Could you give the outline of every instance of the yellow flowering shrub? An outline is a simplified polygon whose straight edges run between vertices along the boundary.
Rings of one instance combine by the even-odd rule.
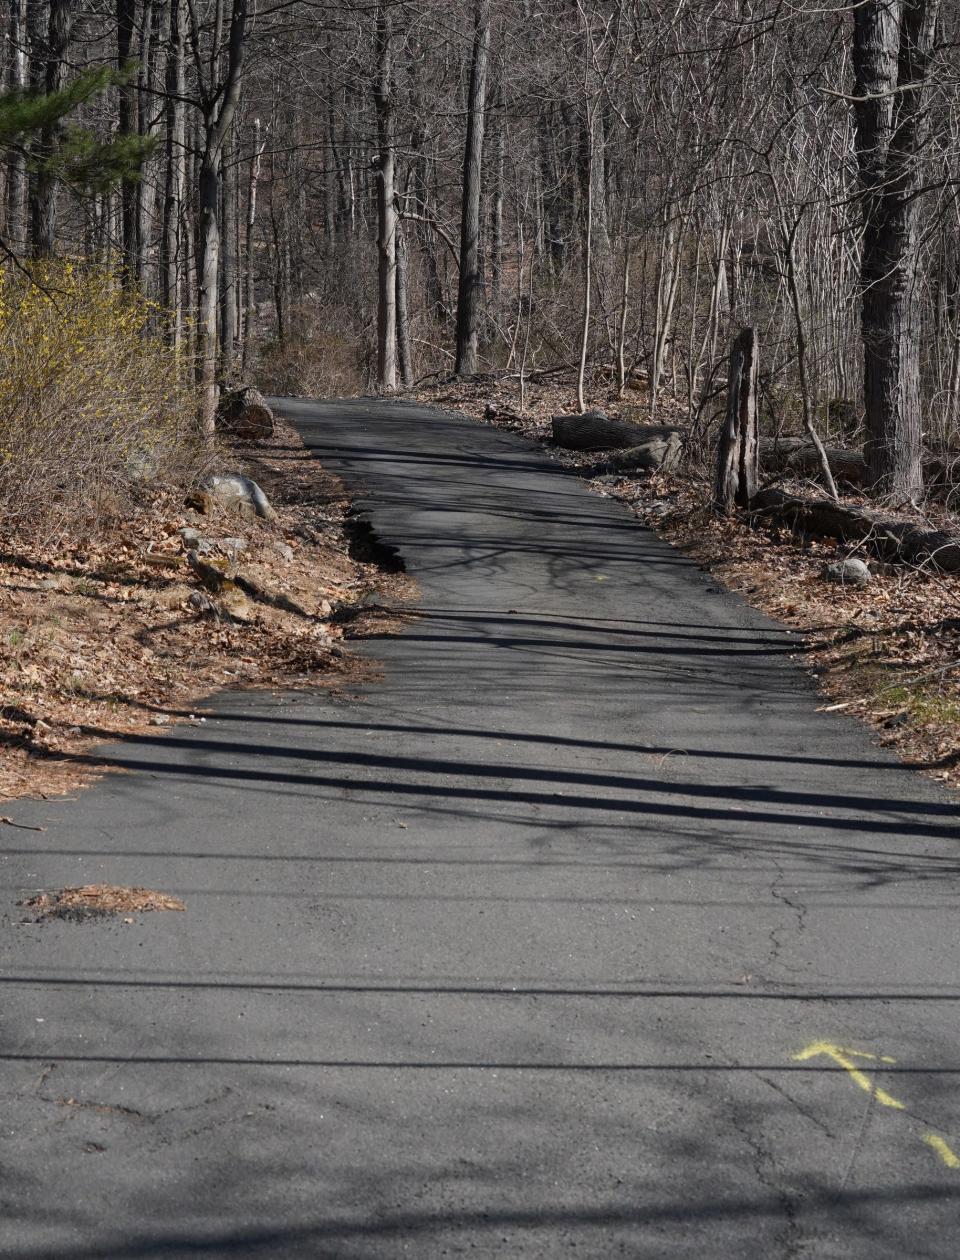
[[[0,279],[0,509],[4,528],[38,527],[47,531],[61,521],[76,525],[93,522],[122,498],[141,493],[148,484],[177,481],[188,475],[195,458],[195,405],[190,368],[158,332],[163,313],[139,294],[125,291],[113,270],[65,261],[33,264],[28,275],[8,267]]]

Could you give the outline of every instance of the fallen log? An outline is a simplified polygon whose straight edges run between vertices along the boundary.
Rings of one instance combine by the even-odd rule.
[[[960,572],[960,537],[926,527],[910,521],[899,520],[869,509],[845,505],[821,498],[813,499],[792,495],[776,489],[758,491],[751,501],[750,510],[784,522],[797,532],[838,539],[843,542],[860,544],[873,554],[889,562],[927,566],[948,573]]]
[[[791,472],[808,477],[817,477],[821,472],[819,454],[813,444],[807,438],[789,437],[785,438],[761,438],[759,444],[760,462],[765,469],[777,472]],[[866,462],[861,452],[840,448],[824,447],[834,479],[856,486],[863,486],[867,484],[868,471]]]
[[[624,449],[584,471],[583,475],[591,477],[641,469],[670,471],[676,467],[682,451],[682,439],[678,430],[671,430],[665,437],[654,437],[635,446]]]
[[[222,393],[218,408],[218,418],[223,428],[235,436],[244,439],[260,439],[272,437],[274,430],[274,420],[272,411],[259,391],[251,386],[244,386]]]
[[[611,449],[623,450],[640,446],[652,439],[666,439],[672,434],[681,437],[681,432],[676,426],[662,425],[641,425],[619,420],[611,420],[601,412],[589,412],[582,415],[557,415],[552,418],[552,432],[555,443],[565,448],[585,451]]]

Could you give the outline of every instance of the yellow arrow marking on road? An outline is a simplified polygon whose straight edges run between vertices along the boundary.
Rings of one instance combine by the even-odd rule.
[[[794,1061],[806,1061],[822,1055],[831,1059],[846,1071],[853,1081],[880,1104],[898,1110],[905,1110],[905,1105],[875,1085],[866,1072],[859,1068],[854,1060],[861,1060],[878,1064],[893,1064],[897,1061],[890,1057],[847,1048],[825,1041],[812,1043],[803,1050],[791,1056]],[[943,1138],[931,1131],[922,1135],[923,1142],[931,1148],[948,1168],[960,1170],[960,1158]]]
[[[923,1134],[922,1140],[936,1152],[946,1166],[953,1169],[960,1169],[960,1159],[944,1139],[933,1133]]]
[[[874,1097],[879,1104],[899,1110],[905,1110],[904,1104],[874,1084],[870,1077],[855,1064],[854,1059],[859,1059],[888,1064],[895,1063],[894,1059],[865,1052],[848,1049],[826,1041],[813,1042],[803,1050],[791,1057],[796,1061],[806,1061],[822,1055],[829,1057],[847,1072],[851,1079],[863,1090]]]

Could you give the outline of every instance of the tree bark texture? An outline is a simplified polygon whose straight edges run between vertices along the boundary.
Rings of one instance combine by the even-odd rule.
[[[396,229],[396,313],[398,357],[401,381],[405,389],[412,389],[414,384],[414,368],[408,304],[408,283],[407,250],[405,235],[402,227],[398,221]]]
[[[755,330],[749,328],[741,331],[733,343],[730,360],[726,417],[719,442],[713,507],[721,514],[729,515],[736,506],[747,507],[756,492],[758,444],[757,431],[757,396],[758,348]]]
[[[463,171],[463,189],[461,207],[460,259],[456,327],[455,373],[461,377],[474,375],[478,369],[479,318],[482,293],[482,279],[480,249],[482,172],[487,82],[490,41],[490,0],[476,0],[473,45],[467,107],[468,114]]]
[[[71,0],[50,0],[49,8],[40,0],[29,0],[28,12],[31,40],[30,85],[33,91],[49,93],[60,92],[66,81],[66,54],[71,38],[74,8]],[[30,243],[33,257],[53,256],[56,247],[58,178],[43,164],[53,155],[57,128],[54,124],[43,128],[33,147],[36,168],[31,178],[30,193]]]
[[[213,444],[218,391],[218,317],[221,238],[220,209],[223,147],[234,118],[242,80],[248,7],[248,0],[233,0],[226,54],[226,65],[222,81],[205,93],[203,139],[198,182],[198,206],[199,224],[197,249],[198,299],[198,372],[200,391],[200,428],[207,442]]]
[[[26,154],[18,149],[11,152],[7,160],[7,198],[6,231],[9,246],[20,254],[25,250],[27,230],[27,177]],[[9,84],[12,91],[22,92],[26,90],[29,79],[28,55],[27,0],[11,0],[9,35],[10,51]]]
[[[171,319],[170,338],[175,347],[181,344],[184,317],[184,279],[188,249],[188,235],[184,229],[183,219],[186,182],[186,124],[184,98],[186,91],[184,55],[184,0],[171,0],[170,40],[166,70],[166,126],[165,179],[160,249],[160,284],[161,300]]]
[[[853,59],[857,158],[860,178],[863,230],[861,265],[861,329],[864,353],[864,397],[867,432],[865,454],[876,489],[908,500],[921,492],[920,330],[918,325],[917,272],[919,254],[918,197],[927,126],[927,87],[940,0],[869,0],[854,8]]]
[[[377,66],[374,93],[378,132],[378,171],[377,198],[378,220],[378,308],[377,385],[382,392],[394,392],[397,386],[397,264],[396,255],[397,233],[397,213],[395,203],[394,105],[392,91],[393,30],[391,17],[386,7],[378,7],[376,35]]]

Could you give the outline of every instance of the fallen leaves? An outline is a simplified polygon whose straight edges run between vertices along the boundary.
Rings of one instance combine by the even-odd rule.
[[[291,427],[278,425],[275,439],[230,455],[232,466],[244,466],[265,487],[279,512],[276,522],[240,522],[234,517],[196,519],[178,498],[163,493],[107,524],[96,537],[82,540],[3,537],[0,552],[0,796],[64,792],[100,773],[93,746],[178,719],[202,697],[224,687],[316,685],[369,669],[338,647],[344,633],[337,616],[380,587],[383,576],[376,566],[350,557],[343,521],[348,500],[342,485],[308,454]],[[209,596],[189,566],[180,530],[192,527],[215,547],[228,543],[238,558],[228,601]]]
[[[76,887],[69,887],[53,892],[42,892],[18,902],[18,905],[35,911],[38,918],[57,918],[77,921],[91,917],[157,911],[185,912],[186,906],[182,900],[171,895],[137,886],[129,887],[107,884],[90,884]]]

